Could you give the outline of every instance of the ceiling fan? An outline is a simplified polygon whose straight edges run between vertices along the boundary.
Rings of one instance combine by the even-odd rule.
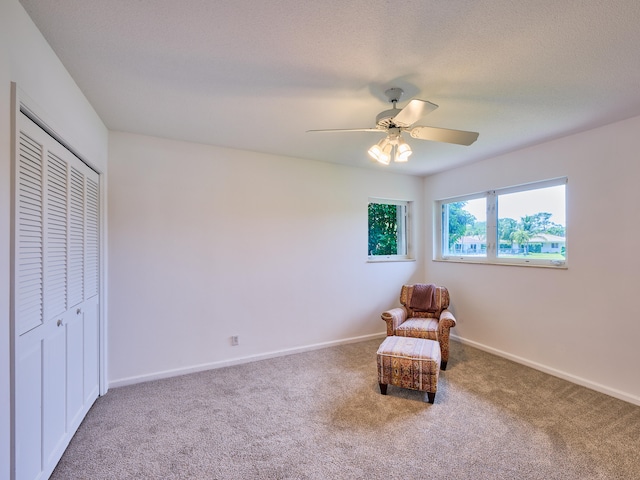
[[[372,128],[310,130],[307,132],[386,132],[386,137],[369,149],[368,154],[374,159],[383,164],[388,165],[393,157],[395,162],[406,162],[412,153],[410,146],[402,139],[402,132],[407,132],[412,138],[456,144],[468,146],[475,142],[480,133],[425,126],[413,126],[413,124],[429,113],[435,110],[438,106],[425,100],[413,99],[401,110],[396,105],[403,93],[401,88],[393,87],[386,90],[385,94],[393,107],[378,114],[376,118],[376,126]]]

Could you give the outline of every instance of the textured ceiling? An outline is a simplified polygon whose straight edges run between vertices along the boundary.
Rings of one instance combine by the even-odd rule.
[[[276,1],[158,0],[20,1],[109,129],[419,175],[431,173],[640,114],[640,3],[636,0],[447,0]],[[310,129],[374,127],[376,114],[390,107],[383,92],[392,85],[405,89],[400,108],[412,97],[436,102],[440,107],[417,124],[481,132],[478,141],[469,147],[406,138],[415,152],[407,164],[382,167],[369,159],[365,150],[383,136],[377,133],[359,132],[334,134],[304,133]]]

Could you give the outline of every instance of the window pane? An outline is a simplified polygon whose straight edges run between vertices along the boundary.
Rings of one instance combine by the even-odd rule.
[[[368,203],[368,253],[370,256],[407,255],[407,233],[406,218],[407,204]]]
[[[486,232],[486,197],[476,199],[443,204],[442,221],[443,228],[442,249],[445,256],[453,255],[476,256],[486,256],[487,241]]]
[[[565,184],[556,186],[498,195],[498,239],[499,245],[498,256],[505,258],[516,258],[543,259],[564,261],[566,253],[565,230],[566,226],[565,213]]]

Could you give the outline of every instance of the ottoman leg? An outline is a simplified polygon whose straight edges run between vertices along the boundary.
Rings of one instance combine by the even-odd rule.
[[[428,399],[428,403],[433,404],[435,399],[435,392],[427,392]]]
[[[440,365],[441,370],[446,370],[447,366],[447,361],[443,361],[442,363],[441,361],[441,367]]]
[[[387,393],[387,384],[379,383],[380,391],[382,395],[386,395]]]

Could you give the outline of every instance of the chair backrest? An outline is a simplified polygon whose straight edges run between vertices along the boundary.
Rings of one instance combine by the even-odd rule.
[[[449,293],[446,287],[442,286],[436,286],[436,300],[435,304],[436,310],[435,312],[430,312],[413,309],[410,306],[414,289],[414,285],[403,285],[401,291],[400,298],[400,302],[407,310],[410,317],[429,318],[438,318],[443,310],[449,307],[450,301]]]

